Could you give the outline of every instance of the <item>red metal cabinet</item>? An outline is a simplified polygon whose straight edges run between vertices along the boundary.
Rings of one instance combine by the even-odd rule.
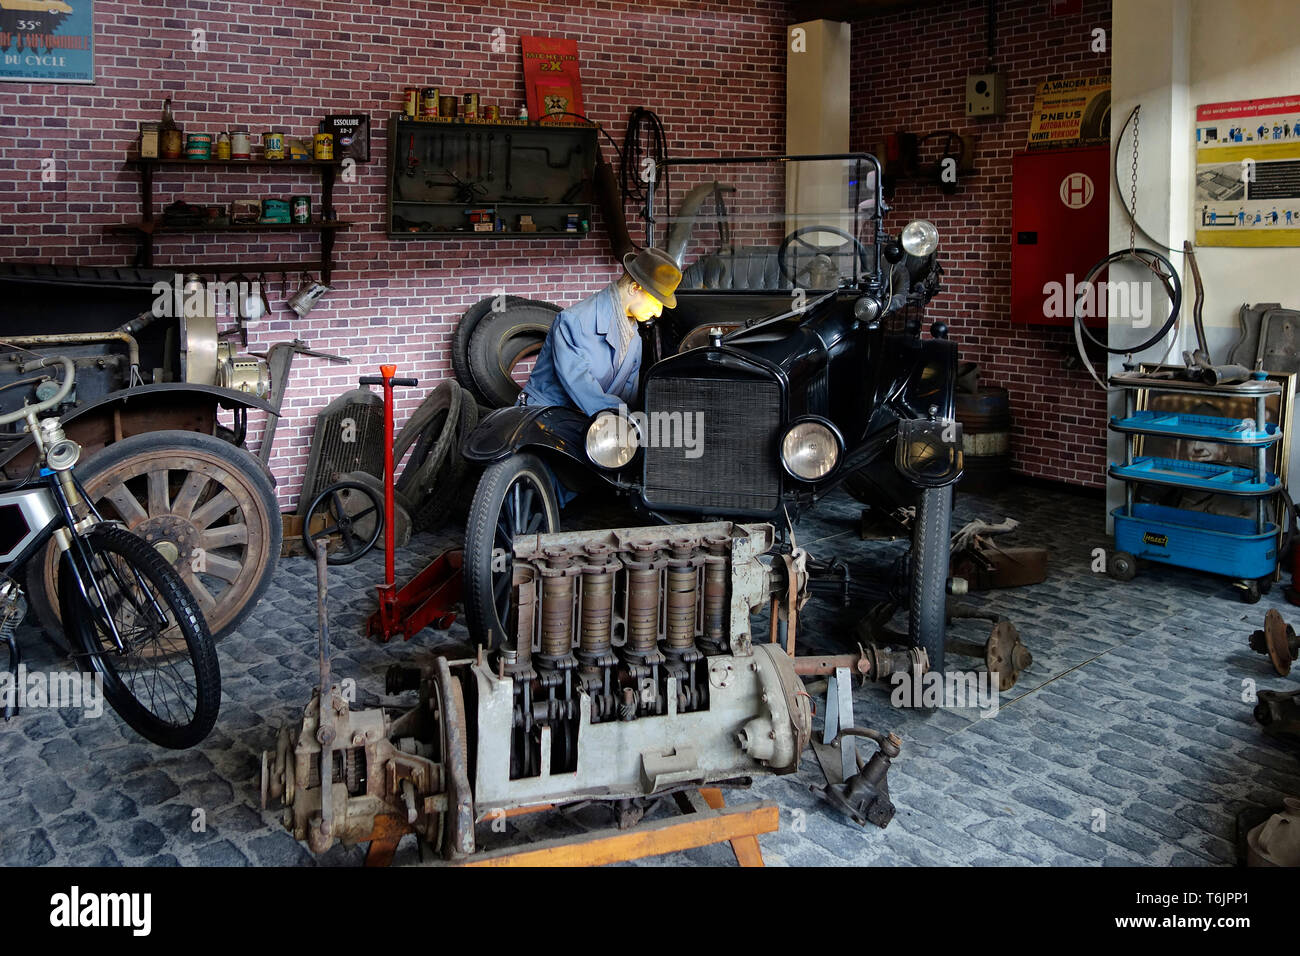
[[[1075,284],[1081,282],[1091,267],[1108,253],[1108,197],[1110,186],[1110,154],[1108,146],[1075,149],[1021,152],[1013,157],[1012,197],[1011,319],[1013,323],[1058,326],[1072,325]],[[1087,318],[1088,326],[1105,326],[1105,316]],[[1057,286],[1044,291],[1048,283],[1059,283],[1059,294],[1052,298]]]

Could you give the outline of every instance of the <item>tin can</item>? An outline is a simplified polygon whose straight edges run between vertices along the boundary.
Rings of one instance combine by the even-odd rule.
[[[268,160],[283,160],[285,156],[283,132],[277,131],[266,131],[262,136],[264,158]]]
[[[461,113],[463,118],[468,119],[474,119],[478,117],[479,94],[475,92],[468,92],[462,95],[462,106]]]
[[[193,159],[206,160],[211,158],[212,138],[210,134],[198,133],[191,133],[187,136],[185,153],[186,159]]]
[[[415,87],[406,87],[404,90],[404,112],[407,117],[412,118],[416,117],[420,113],[421,99],[421,92],[419,88]]]
[[[499,122],[499,107],[495,105],[487,105],[482,107],[485,119],[489,122]]]
[[[324,132],[319,132],[314,135],[314,158],[317,160],[333,160],[334,156],[334,138],[332,133]]]
[[[456,96],[439,96],[439,111],[437,115],[447,118],[455,118],[457,115],[457,108],[458,102]]]
[[[140,124],[139,154],[141,159],[155,159],[160,157],[160,124],[156,122],[146,122]]]
[[[292,222],[298,224],[308,224],[310,221],[310,197],[305,195],[291,196],[290,198]]]
[[[421,115],[427,118],[433,118],[439,116],[439,92],[438,88],[432,87],[425,87],[421,94]]]
[[[219,160],[230,160],[232,157],[232,149],[230,136],[227,131],[221,131],[218,135],[215,145],[215,158]]]
[[[181,131],[176,128],[163,130],[161,140],[161,153],[163,159],[175,159],[180,158],[183,150],[183,139]]]
[[[251,140],[248,130],[241,128],[231,130],[231,158],[237,160],[247,160],[251,158]]]

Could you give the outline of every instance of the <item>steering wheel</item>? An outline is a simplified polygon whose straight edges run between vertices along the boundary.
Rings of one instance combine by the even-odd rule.
[[[846,254],[842,250],[850,243],[855,247],[863,273],[868,269],[868,250],[858,239],[843,229],[825,225],[812,225],[797,229],[787,235],[781,243],[777,252],[777,265],[783,277],[795,287],[804,288],[822,288],[808,283],[801,283],[800,279],[806,275],[811,279],[816,272],[823,272],[833,268],[830,258]],[[828,233],[843,237],[847,242],[830,251],[802,237],[810,233]],[[787,253],[792,245],[798,245],[811,254],[808,264],[802,269],[787,267]],[[797,266],[798,251],[793,257]]]

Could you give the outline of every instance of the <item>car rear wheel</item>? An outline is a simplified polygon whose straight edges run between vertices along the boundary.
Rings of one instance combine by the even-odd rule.
[[[909,612],[909,636],[915,645],[924,649],[928,655],[931,670],[942,674],[944,667],[944,647],[946,635],[946,595],[949,566],[952,486],[923,489],[918,502],[912,537]]]
[[[553,532],[559,530],[559,508],[549,471],[537,456],[520,453],[495,463],[484,470],[471,505],[465,540],[465,604],[467,623],[473,641],[495,649],[513,638],[512,550],[514,539],[524,534]]]

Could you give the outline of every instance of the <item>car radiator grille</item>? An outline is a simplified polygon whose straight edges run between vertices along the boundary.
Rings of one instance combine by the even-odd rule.
[[[663,425],[687,419],[702,426],[691,432],[694,448],[656,447],[651,443],[645,450],[645,501],[652,507],[731,511],[736,510],[771,511],[779,507],[781,481],[776,444],[780,418],[780,389],[777,383],[686,378],[654,378],[648,383],[646,399],[647,427],[653,428],[658,420],[660,444],[669,429]],[[702,424],[695,415],[703,411]]]

